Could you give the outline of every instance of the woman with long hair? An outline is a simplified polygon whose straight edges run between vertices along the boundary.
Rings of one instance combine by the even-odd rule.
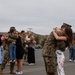
[[[28,48],[28,59],[27,57],[29,65],[34,65],[35,63],[35,52],[34,47],[36,43],[34,36],[32,32],[30,32],[28,38],[30,38]]]
[[[57,41],[58,40],[60,39],[61,40],[64,40],[60,42],[62,43],[57,43],[56,56],[57,54],[57,71],[58,75],[65,75],[64,68],[63,69],[65,59],[64,52],[66,47],[70,47],[71,43],[72,45],[72,40],[73,38],[71,26],[66,26],[64,30],[61,31],[66,35],[64,36],[58,36],[55,31],[54,29],[53,33],[55,37]]]
[[[16,42],[16,54],[17,66],[16,74],[23,74],[22,70],[23,66],[23,61],[22,61],[24,53],[24,48],[22,43],[21,38],[19,35],[19,32],[16,32],[16,39],[17,37]]]

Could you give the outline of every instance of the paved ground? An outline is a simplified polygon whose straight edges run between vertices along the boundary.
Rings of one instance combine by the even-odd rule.
[[[36,64],[33,66],[29,66],[26,62],[25,65],[23,67],[23,75],[46,75],[44,64],[43,59],[41,53],[42,50],[40,49],[35,51],[36,59]],[[65,63],[65,67],[64,65],[66,75],[75,75],[75,63],[73,62],[69,62],[68,59],[68,51],[66,51],[65,54],[66,58]],[[1,75],[10,75],[9,72],[9,66],[6,66],[5,70],[4,68],[4,73]],[[15,69],[16,71],[16,67],[15,65]]]

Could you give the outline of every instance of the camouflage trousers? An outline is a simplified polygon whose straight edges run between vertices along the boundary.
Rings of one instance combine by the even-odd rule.
[[[9,60],[9,51],[8,50],[4,50],[4,54],[2,63],[0,68],[3,70],[4,69],[6,65]],[[12,63],[11,61],[10,66],[10,71],[14,70],[14,67],[15,63],[14,62]]]
[[[57,64],[56,66],[57,62],[56,64],[56,58],[52,57],[43,57],[44,59],[45,67],[47,75],[57,75]]]

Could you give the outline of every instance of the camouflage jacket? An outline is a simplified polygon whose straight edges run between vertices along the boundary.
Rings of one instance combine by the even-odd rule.
[[[25,41],[25,37],[20,35],[23,47],[25,48],[25,44],[26,46]]]
[[[8,35],[8,44],[12,43],[12,41],[15,41],[16,43],[16,35],[11,33]]]
[[[57,47],[61,50],[65,50],[65,42],[63,41],[58,40],[60,41],[58,41],[56,40],[52,32],[48,37],[46,41],[45,42],[42,53],[43,56],[54,57],[56,56],[55,52]],[[62,36],[64,34],[59,34]]]

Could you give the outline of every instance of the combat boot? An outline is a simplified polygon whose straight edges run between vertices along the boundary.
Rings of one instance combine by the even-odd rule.
[[[3,74],[3,70],[1,68],[0,70],[0,74]]]
[[[14,74],[16,73],[12,70],[11,72],[10,70],[10,74]]]

